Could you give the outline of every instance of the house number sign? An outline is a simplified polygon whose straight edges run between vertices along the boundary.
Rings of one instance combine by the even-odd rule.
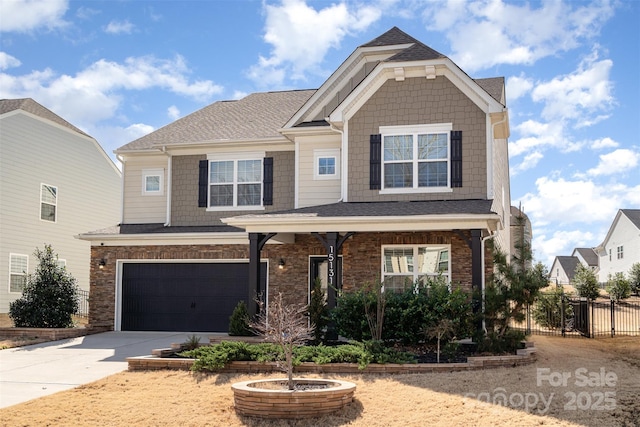
[[[329,245],[328,248],[329,249],[328,254],[328,284],[332,287],[334,286],[335,268],[334,269],[335,253],[335,249],[334,245]]]

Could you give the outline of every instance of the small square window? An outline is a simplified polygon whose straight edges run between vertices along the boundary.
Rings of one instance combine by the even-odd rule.
[[[335,175],[336,169],[335,170],[336,165],[336,161],[335,157],[320,157],[318,160],[318,175]]]
[[[164,185],[163,181],[164,175],[164,170],[160,169],[155,169],[151,170],[142,170],[142,195],[162,195],[163,193]]]
[[[322,149],[320,150],[314,150],[314,178],[319,180],[326,179],[335,179],[339,178],[339,150],[335,149]]]

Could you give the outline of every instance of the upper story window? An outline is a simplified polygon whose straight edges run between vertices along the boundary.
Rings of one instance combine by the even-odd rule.
[[[436,125],[397,126],[389,126],[381,127],[382,159],[382,181],[381,192],[396,193],[435,191],[449,190],[451,186],[451,134],[452,124],[438,124]]]
[[[623,259],[624,255],[623,248],[623,246],[618,246],[617,249],[617,259]]]
[[[401,292],[416,284],[422,284],[427,278],[441,276],[450,282],[450,247],[446,245],[402,245],[400,246],[383,246],[382,250],[383,266],[383,283],[385,291]]]
[[[319,150],[314,150],[314,178],[318,180],[327,179],[339,179],[339,149],[321,149]]]
[[[142,171],[142,195],[163,195],[164,191],[164,169],[146,169]]]
[[[56,222],[57,218],[57,202],[58,192],[57,187],[45,184],[41,184],[40,203],[40,219],[46,221],[52,222]]]
[[[9,292],[13,292],[17,293],[22,292],[26,284],[27,275],[28,267],[28,255],[16,254],[10,254],[10,269]]]
[[[225,156],[209,156],[209,177],[208,208],[216,210],[235,208],[249,208],[254,209],[262,206],[263,172],[263,161],[264,153],[259,157],[255,155],[247,155],[242,158],[231,159]]]

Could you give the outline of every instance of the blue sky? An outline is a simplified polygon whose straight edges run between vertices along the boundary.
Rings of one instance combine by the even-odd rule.
[[[251,0],[221,1],[114,1],[0,0],[0,98],[30,97],[95,137],[110,155],[118,147],[217,100],[236,99],[256,91],[317,88],[356,48],[395,26],[452,59],[473,78],[504,76],[506,80],[511,132],[509,143],[512,205],[521,204],[533,223],[535,258],[550,267],[554,255],[569,255],[575,247],[592,247],[602,242],[618,208],[640,208],[640,1],[434,1],[402,0],[356,1]]]

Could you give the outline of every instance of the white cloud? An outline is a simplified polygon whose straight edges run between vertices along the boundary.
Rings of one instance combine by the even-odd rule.
[[[506,84],[506,93],[508,102],[515,100],[529,93],[533,87],[534,84],[532,79],[524,76],[524,73],[519,76],[512,76],[507,79]]]
[[[564,128],[562,122],[551,122],[545,123],[534,120],[528,120],[513,127],[514,130],[520,134],[520,138],[512,142],[509,142],[509,156],[514,157],[535,150],[540,150],[550,147],[557,147],[564,150],[568,145],[567,139],[564,135]]]
[[[5,70],[9,68],[17,67],[21,65],[21,61],[11,55],[10,55],[5,52],[1,52],[0,50],[0,70]]]
[[[625,173],[626,171],[634,169],[638,165],[640,158],[640,154],[629,149],[618,149],[610,153],[601,155],[600,154],[598,165],[594,168],[588,170],[587,174],[591,176],[611,175]]]
[[[592,247],[596,245],[596,234],[590,231],[572,230],[553,231],[549,237],[545,234],[536,235],[534,231],[532,246],[534,250],[534,258],[550,268],[556,256],[570,255],[576,247]]]
[[[260,56],[258,62],[246,72],[251,79],[261,86],[279,86],[285,84],[285,77],[295,80],[304,80],[307,73],[321,74],[319,67],[329,49],[340,47],[341,41],[348,35],[365,29],[380,18],[381,12],[376,7],[363,5],[355,9],[349,9],[347,3],[334,3],[318,11],[301,0],[284,0],[278,5],[265,5],[266,18],[264,40],[273,47],[269,57]]]
[[[610,138],[609,137],[605,137],[591,142],[590,147],[591,149],[595,150],[607,148],[615,148],[619,146],[619,143],[618,143]]]
[[[535,168],[538,164],[544,157],[542,153],[538,151],[534,151],[526,155],[520,164],[514,166],[510,168],[510,173],[511,177],[515,176],[521,172],[530,169]]]
[[[609,79],[610,72],[613,64],[611,60],[597,60],[597,51],[580,63],[576,71],[568,75],[557,77],[547,82],[538,83],[532,93],[532,99],[537,102],[544,102],[542,117],[549,120],[566,119],[576,120],[578,127],[595,123],[591,116],[598,113],[608,111],[614,104],[614,99],[612,93],[612,83]],[[607,117],[603,116],[597,120],[599,121]]]
[[[111,34],[131,34],[134,29],[134,25],[127,20],[123,21],[112,21],[105,27],[105,32]]]
[[[68,8],[68,0],[1,0],[2,19],[0,22],[0,32],[30,32],[42,28],[50,30],[67,26],[69,24],[62,19]]]
[[[552,1],[541,3],[540,7],[534,8],[527,2],[507,4],[500,0],[463,1],[451,0],[445,4],[432,2],[423,14],[429,29],[446,32],[453,51],[451,57],[461,68],[471,72],[492,67],[499,64],[531,64],[542,58],[575,48],[585,40],[590,39],[598,35],[602,26],[613,14],[613,7],[608,1],[596,2],[590,4]]]
[[[180,111],[174,104],[167,109],[167,116],[173,120],[178,120],[176,119],[180,118]]]
[[[204,102],[209,101],[214,95],[222,92],[222,88],[209,80],[198,80],[191,83],[188,78],[189,70],[183,58],[178,56],[171,60],[159,59],[149,56],[127,58],[123,64],[102,59],[73,75],[57,75],[50,69],[17,76],[0,73],[0,97],[11,98],[32,97],[69,121],[80,127],[85,124],[97,122],[115,117],[121,103],[124,91],[159,89]]]

